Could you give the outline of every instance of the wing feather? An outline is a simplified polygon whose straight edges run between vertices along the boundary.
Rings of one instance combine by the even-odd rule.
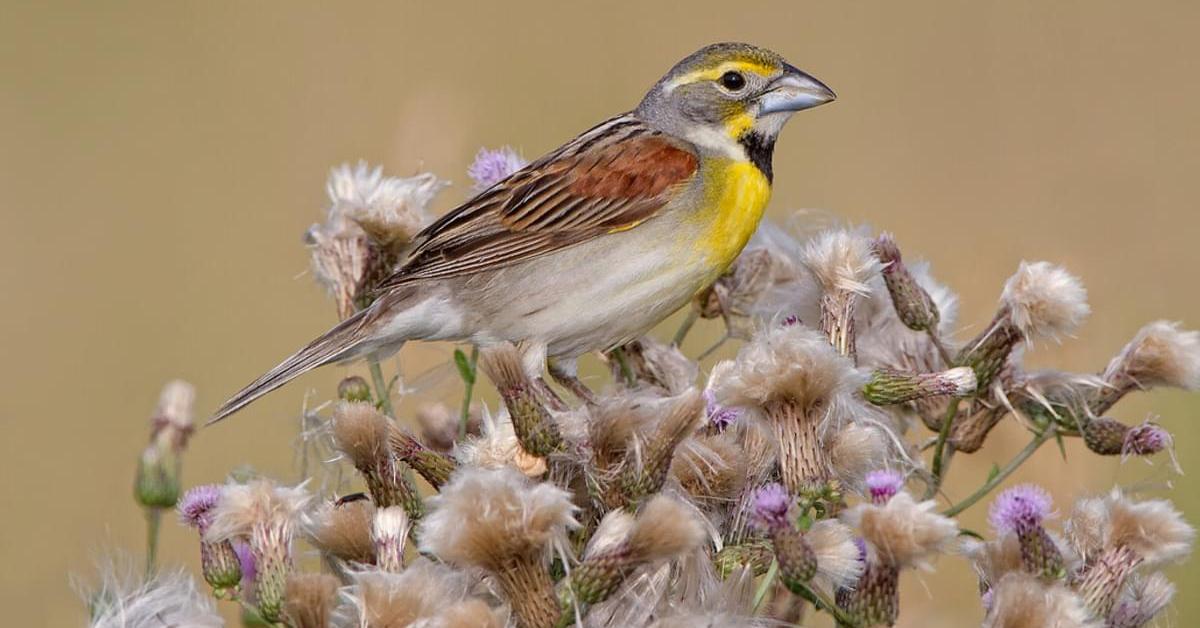
[[[521,262],[610,233],[632,228],[657,214],[668,203],[680,187],[694,178],[699,161],[688,145],[648,128],[629,113],[600,124],[561,148],[497,184],[436,221],[417,236],[415,246],[404,263],[376,290],[383,290],[423,279],[460,276]]]

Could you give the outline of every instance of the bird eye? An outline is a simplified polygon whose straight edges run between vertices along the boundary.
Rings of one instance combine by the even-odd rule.
[[[741,73],[733,71],[728,71],[721,76],[719,80],[721,85],[728,90],[734,92],[739,91],[745,86],[746,82],[745,78]]]

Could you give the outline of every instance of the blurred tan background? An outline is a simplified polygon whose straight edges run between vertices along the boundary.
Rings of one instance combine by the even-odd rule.
[[[397,175],[427,168],[457,183],[438,200],[439,212],[468,196],[465,168],[478,147],[511,144],[533,158],[608,115],[630,108],[669,65],[706,42],[740,39],[771,47],[831,85],[841,97],[836,104],[797,116],[778,145],[773,216],[811,207],[895,233],[907,253],[932,260],[937,276],[961,292],[964,333],[971,334],[990,316],[1002,282],[1023,258],[1061,262],[1085,279],[1095,313],[1076,340],[1034,351],[1034,363],[1097,370],[1145,322],[1162,316],[1200,327],[1195,269],[1200,265],[1200,175],[1199,4],[1186,2],[977,2],[736,3],[693,1],[675,4],[491,3],[41,3],[0,5],[0,291],[5,297],[0,334],[0,504],[0,602],[6,626],[79,626],[84,613],[68,584],[68,574],[89,575],[95,557],[117,547],[141,556],[143,519],[130,497],[133,468],[160,385],[174,376],[196,383],[201,413],[332,322],[334,308],[309,278],[301,233],[322,215],[324,179],[331,165],[363,157]],[[219,480],[240,464],[291,480],[296,417],[307,390],[327,399],[344,370],[330,369],[304,378],[219,427],[199,432],[186,459],[186,484]],[[1120,485],[1176,485],[1173,495],[1193,523],[1200,523],[1200,500],[1191,476],[1174,478],[1161,456],[1153,465],[1097,459],[1073,442],[1066,463],[1049,447],[1018,478],[1049,484],[1065,513],[1070,496]],[[937,573],[905,580],[902,626],[969,626],[980,618],[974,579],[960,560],[942,560]],[[1155,412],[1176,435],[1179,461],[1186,470],[1198,466],[1200,396],[1157,391],[1122,403],[1114,414],[1133,423]],[[1007,429],[979,454],[958,460],[950,495],[962,497],[1023,444],[1023,434]],[[1200,615],[1200,568],[1173,569],[1182,593],[1171,621],[1188,626]],[[161,556],[168,562],[196,564],[193,533],[167,523]],[[405,374],[418,374],[450,350],[426,347],[401,355]],[[982,530],[984,508],[975,508],[964,523]]]

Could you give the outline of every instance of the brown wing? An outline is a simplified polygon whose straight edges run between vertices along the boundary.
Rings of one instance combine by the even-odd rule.
[[[380,286],[380,290],[422,279],[453,277],[528,260],[612,232],[632,228],[656,214],[670,200],[677,189],[695,175],[698,157],[681,143],[650,129],[628,114],[603,123],[448,213],[417,236],[415,247],[404,264]]]

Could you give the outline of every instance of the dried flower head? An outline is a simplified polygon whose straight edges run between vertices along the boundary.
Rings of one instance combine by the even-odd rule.
[[[419,518],[424,510],[421,500],[415,488],[405,478],[391,452],[390,438],[394,425],[370,403],[356,402],[339,402],[334,409],[331,427],[335,447],[347,457],[362,476],[375,504],[381,507],[400,505],[408,511],[410,518]]]
[[[485,470],[466,468],[457,472],[439,495],[431,499],[431,512],[423,521],[418,535],[421,550],[452,564],[482,568],[496,578],[520,621],[532,625],[547,625],[558,618],[558,607],[548,569],[548,559],[552,548],[566,548],[566,531],[577,526],[569,493],[549,483],[534,483],[512,468]]]
[[[331,220],[342,215],[360,225],[372,239],[386,246],[407,244],[429,220],[428,207],[436,195],[450,184],[429,173],[422,173],[410,178],[384,177],[381,166],[372,168],[363,160],[353,167],[346,163],[332,169],[326,185],[330,203],[329,215]]]
[[[1045,262],[1021,262],[1017,271],[1006,283],[1001,298],[1002,303],[1010,309],[1013,323],[1026,339],[1044,338],[1057,339],[1072,334],[1090,312],[1085,289],[1080,281],[1061,267]]]
[[[284,622],[291,628],[326,628],[331,625],[332,613],[337,601],[337,593],[341,582],[333,575],[317,573],[307,574],[292,574],[287,583],[283,613]]]
[[[866,236],[846,230],[835,230],[820,234],[806,245],[801,255],[802,262],[815,277],[822,288],[821,307],[821,329],[841,355],[854,356],[856,351],[855,330],[855,311],[858,300],[871,292],[870,282],[879,276],[882,266],[878,258],[872,253],[870,241]]]
[[[1178,561],[1190,553],[1195,531],[1169,502],[1164,500],[1135,501],[1114,489],[1108,496],[1078,500],[1065,527],[1069,538],[1085,561],[1089,561],[1103,551],[1124,547],[1129,549],[1149,566]]]
[[[458,445],[455,454],[460,464],[487,469],[501,468],[506,466],[516,468],[529,477],[539,477],[545,473],[547,469],[545,458],[531,455],[523,449],[517,437],[508,411],[504,409],[494,415],[485,408],[482,415],[481,432],[478,436],[469,437]]]
[[[626,364],[631,370],[636,381],[659,390],[668,395],[679,395],[693,386],[699,373],[699,365],[683,354],[678,347],[662,343],[649,336],[643,336],[622,347]],[[613,360],[610,365],[619,372],[621,367],[620,362]],[[625,380],[620,377],[615,377],[620,383]]]
[[[350,563],[373,564],[375,560],[375,553],[371,533],[372,524],[375,516],[375,507],[367,498],[335,503],[326,503],[306,517],[305,526],[308,537],[316,548],[327,555]]]
[[[528,161],[522,157],[512,148],[507,146],[496,149],[480,148],[468,170],[468,176],[473,180],[473,191],[482,192],[502,180],[507,178],[527,165]]]
[[[1147,625],[1169,605],[1176,592],[1175,587],[1161,572],[1156,572],[1144,577],[1132,577],[1107,618],[1108,626],[1114,628],[1140,628]]]
[[[964,538],[959,551],[970,560],[980,579],[981,591],[986,592],[992,589],[1006,574],[1023,570],[1022,548],[1016,534],[1003,534],[992,540],[983,541],[968,537]]]
[[[814,581],[826,591],[834,591],[851,585],[861,577],[865,565],[860,558],[860,550],[852,529],[837,519],[826,519],[815,522],[805,534],[805,538],[816,558],[817,570]]]
[[[888,460],[891,453],[883,428],[879,426],[850,423],[840,430],[833,436],[828,446],[830,460],[834,475],[844,487],[854,490],[863,489],[867,475],[883,461]]]
[[[900,250],[891,233],[882,233],[871,243],[872,249],[883,265],[881,272],[894,306],[897,316],[908,328],[920,331],[937,330],[940,316],[936,303],[909,270],[902,260]]]
[[[471,582],[463,573],[424,559],[419,559],[401,573],[393,573],[373,570],[358,572],[353,575],[353,585],[343,593],[349,604],[339,609],[340,625],[353,625],[371,628],[380,627],[427,625],[437,625],[436,618],[467,598]]]
[[[724,508],[743,487],[748,471],[744,455],[733,434],[720,433],[693,437],[684,441],[678,448],[670,468],[670,473],[691,500],[704,507],[711,508]]]
[[[899,492],[883,505],[861,504],[846,511],[841,518],[848,524],[858,529],[859,533],[872,546],[882,564],[902,568],[911,567],[928,568],[932,557],[947,550],[958,533],[958,527],[955,521],[936,513],[936,503],[932,501],[916,502],[908,492]]]
[[[1200,389],[1200,332],[1180,330],[1180,323],[1159,320],[1144,326],[1105,369],[1104,380],[1112,385],[1131,385],[1143,388],[1158,386],[1168,386],[1191,390]]]
[[[99,589],[92,592],[82,592],[90,607],[89,627],[94,628],[158,628],[164,626],[185,626],[197,628],[219,628],[225,624],[210,598],[200,593],[193,579],[182,570],[168,570],[159,572],[147,581],[131,566],[108,563],[101,568]]]
[[[404,555],[407,538],[410,530],[410,522],[404,509],[400,507],[393,506],[376,511],[371,530],[371,537],[374,544],[377,565],[382,571],[399,572],[404,569]]]
[[[991,595],[990,611],[984,619],[984,628],[1027,628],[1044,627],[1067,628],[1101,628],[1103,623],[1092,620],[1088,610],[1077,595],[1062,585],[1050,585],[1030,574],[1016,572],[1005,575],[996,585]]]

